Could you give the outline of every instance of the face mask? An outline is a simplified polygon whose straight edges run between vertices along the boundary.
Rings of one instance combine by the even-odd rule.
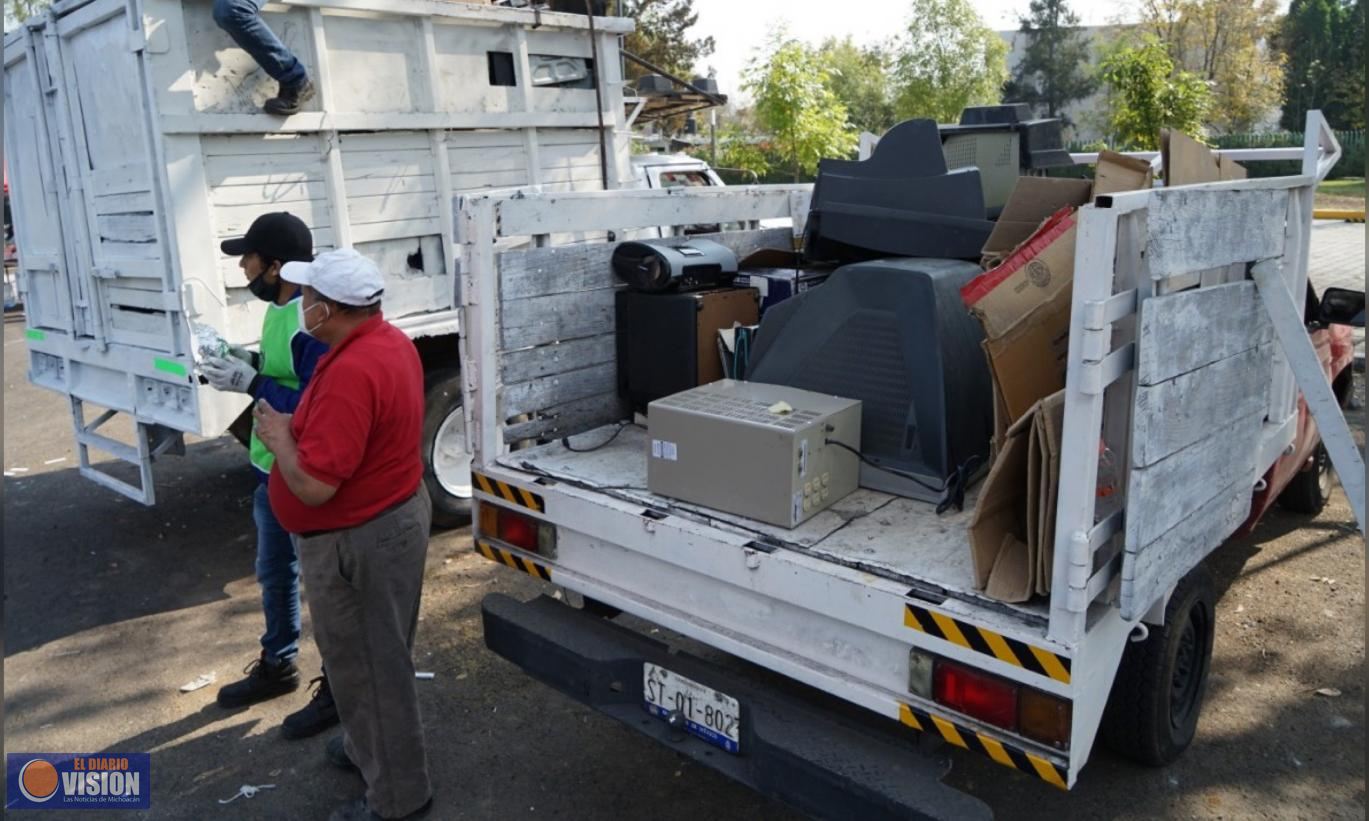
[[[331,315],[330,310],[326,304],[321,302],[316,302],[307,309],[305,308],[303,298],[298,301],[299,325],[302,331],[309,336],[314,336],[317,329],[327,322]],[[316,325],[310,326],[307,319],[308,312],[317,307],[323,307],[326,315]]]
[[[281,288],[281,283],[279,279],[268,282],[267,276],[263,273],[248,283],[248,289],[256,297],[264,301],[273,302],[278,298]]]

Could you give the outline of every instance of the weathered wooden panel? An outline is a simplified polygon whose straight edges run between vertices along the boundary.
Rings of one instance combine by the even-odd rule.
[[[347,204],[349,218],[353,226],[367,223],[429,218],[437,216],[438,210],[437,196],[433,193],[414,193],[363,197],[349,196]]]
[[[610,260],[616,244],[596,243],[591,245],[536,248],[500,254],[496,260],[500,275],[501,299],[506,303],[532,297],[581,292],[615,287],[617,280],[611,269]]]
[[[790,189],[777,187],[730,186],[723,188],[707,188],[617,191],[612,200],[596,199],[594,208],[579,207],[582,200],[576,194],[507,200],[497,204],[500,237],[537,234],[749,221],[791,217]]]
[[[218,206],[213,207],[213,221],[216,232],[225,237],[243,236],[256,218],[264,214],[281,209],[270,202],[259,202],[248,205]],[[293,202],[287,210],[306,223],[311,229],[318,225],[329,225],[331,216],[328,205],[325,201],[315,200]],[[316,247],[319,242],[315,236]]]
[[[1200,191],[1177,188],[1151,191],[1148,225],[1147,257],[1152,275],[1161,276],[1209,269],[1236,263],[1279,257],[1283,251],[1285,217],[1287,212],[1288,192],[1281,190]]]
[[[1140,618],[1150,606],[1228,537],[1248,516],[1251,503],[1251,488],[1247,482],[1241,481],[1227,486],[1176,526],[1140,549],[1128,547],[1123,559],[1120,595],[1120,608],[1123,619]]]
[[[251,205],[266,202],[273,204],[280,210],[289,210],[289,205],[294,202],[313,200],[326,200],[327,191],[320,172],[312,177],[304,173],[283,174],[278,177],[267,175],[261,177],[259,183],[224,185],[209,191],[209,198],[214,205],[231,206]]]
[[[1147,545],[1182,521],[1204,508],[1218,490],[1232,484],[1245,482],[1247,493],[1254,485],[1263,415],[1262,411],[1231,422],[1215,430],[1206,438],[1151,466],[1132,470],[1128,487],[1126,526],[1126,543],[1129,550],[1138,545]]]
[[[504,353],[502,360],[502,381],[506,385],[535,379],[593,365],[616,362],[616,339],[614,334],[610,333],[599,336]]]
[[[351,229],[351,237],[353,245],[384,240],[417,238],[428,235],[439,235],[443,232],[440,218],[435,214],[430,217],[423,218],[354,224]],[[316,234],[315,238],[316,248],[321,244]]]
[[[1271,375],[1269,366],[1273,355],[1273,345],[1265,345],[1195,370],[1154,386],[1140,386],[1137,393],[1133,421],[1132,462],[1135,467],[1147,467],[1199,441],[1229,423],[1262,411],[1266,404]]]
[[[157,220],[151,212],[139,214],[97,214],[97,232],[101,242],[130,243],[154,243],[157,239]]]
[[[1139,385],[1154,385],[1272,341],[1273,331],[1258,297],[1254,283],[1246,281],[1147,299],[1141,305],[1137,369]]]
[[[524,382],[504,385],[502,395],[504,416],[508,418],[615,391],[617,375],[616,363],[609,362]]]
[[[504,429],[505,442],[513,442],[530,439],[548,439],[573,435],[611,423],[628,419],[630,414],[624,401],[614,392],[578,400],[539,412],[533,420],[508,425]]]
[[[501,317],[502,349],[528,348],[553,342],[601,335],[614,331],[614,289],[599,290],[541,296],[504,303]]]
[[[501,280],[501,299],[507,302],[534,296],[587,291],[613,287],[618,282],[611,269],[610,262],[616,243],[592,243],[594,244],[524,249],[500,254],[497,259]],[[789,249],[792,245],[792,231],[787,228],[778,228],[702,235],[693,238],[714,240],[732,249],[740,260],[757,250],[768,248]]]

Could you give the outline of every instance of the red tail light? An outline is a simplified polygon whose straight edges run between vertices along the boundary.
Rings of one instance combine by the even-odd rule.
[[[477,533],[527,551],[541,554],[550,558],[555,555],[555,528],[550,524],[507,508],[480,502],[477,520]]]
[[[965,667],[943,660],[937,660],[933,676],[933,692],[935,701],[957,711],[1008,730],[1015,730],[1017,725],[1018,688],[1005,681],[975,672]]]

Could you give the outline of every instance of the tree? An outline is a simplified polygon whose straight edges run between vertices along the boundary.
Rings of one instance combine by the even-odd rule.
[[[693,0],[620,0],[616,13],[635,19],[637,29],[625,38],[624,49],[659,67],[685,79],[690,79],[697,61],[712,54],[715,48],[713,37],[691,38],[688,31],[696,24],[698,15],[693,6]],[[628,80],[635,80],[650,72],[629,61],[625,66]]]
[[[1070,123],[1063,111],[1068,103],[1088,97],[1096,90],[1097,83],[1088,70],[1091,56],[1089,44],[1078,28],[1079,19],[1065,0],[1031,0],[1029,16],[1021,18],[1021,32],[1029,37],[1024,56],[1005,89],[1005,100],[1030,103],[1041,113],[1050,118],[1059,117]]]
[[[1306,111],[1315,108],[1322,108],[1330,97],[1336,65],[1324,59],[1334,55],[1336,31],[1340,10],[1337,0],[1293,0],[1281,27],[1278,40],[1287,62],[1283,86],[1283,106],[1280,124],[1286,130],[1299,131],[1304,127]]]
[[[1307,110],[1321,109],[1332,126],[1338,128],[1362,128],[1364,120],[1364,1],[1360,0],[1352,5],[1333,0],[1293,0],[1279,32],[1278,45],[1286,59],[1281,127],[1297,132],[1304,128]]]
[[[847,124],[847,111],[832,89],[830,72],[814,50],[795,40],[788,38],[781,28],[770,37],[767,54],[753,57],[743,75],[743,89],[752,96],[757,124],[770,135],[772,144],[793,172],[794,180],[799,182],[803,175],[815,173],[819,159],[826,157],[846,157],[856,149],[857,137]]]
[[[1211,99],[1209,85],[1195,73],[1176,69],[1165,47],[1154,34],[1145,34],[1137,43],[1118,41],[1100,64],[1099,75],[1108,90],[1109,125],[1115,146],[1124,150],[1153,150],[1157,148],[1160,130],[1166,126],[1199,136]]]
[[[51,0],[5,0],[4,10],[6,23],[21,23],[45,9],[51,4]]]
[[[910,24],[899,42],[894,75],[896,91],[895,109],[899,119],[918,117],[935,119],[940,122],[956,122],[964,106],[999,103],[1001,89],[1008,76],[1006,65],[1007,45],[1001,37],[988,28],[968,0],[912,0]]]
[[[1277,32],[1279,5],[1277,0],[1142,0],[1142,28],[1160,38],[1176,67],[1196,74],[1212,86],[1210,125],[1224,132],[1250,131],[1277,107],[1282,97],[1283,55],[1270,46]]]
[[[1336,83],[1332,101],[1325,112],[1331,125],[1336,128],[1363,130],[1366,126],[1366,67],[1364,55],[1366,32],[1366,0],[1357,0],[1348,8],[1345,24],[1342,28],[1342,41],[1339,48],[1341,71]]]
[[[857,46],[849,36],[844,39],[829,38],[818,48],[818,55],[831,73],[831,89],[847,109],[849,122],[855,129],[881,134],[897,123],[890,83],[891,56],[886,48],[879,46]]]

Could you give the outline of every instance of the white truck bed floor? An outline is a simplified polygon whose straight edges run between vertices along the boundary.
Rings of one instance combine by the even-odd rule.
[[[712,520],[716,524],[750,531],[766,541],[913,586],[932,585],[957,598],[1001,610],[1008,609],[1034,621],[1049,616],[1046,602],[1009,605],[984,598],[975,590],[967,531],[982,480],[967,493],[964,510],[937,515],[932,504],[861,488],[793,530],[647,492],[648,433],[634,424],[622,430],[609,444],[588,452],[572,452],[557,442],[511,452],[498,459],[505,466],[573,483],[656,508],[685,512]],[[573,437],[572,446],[582,450],[594,447],[611,436],[618,426],[610,425]]]

